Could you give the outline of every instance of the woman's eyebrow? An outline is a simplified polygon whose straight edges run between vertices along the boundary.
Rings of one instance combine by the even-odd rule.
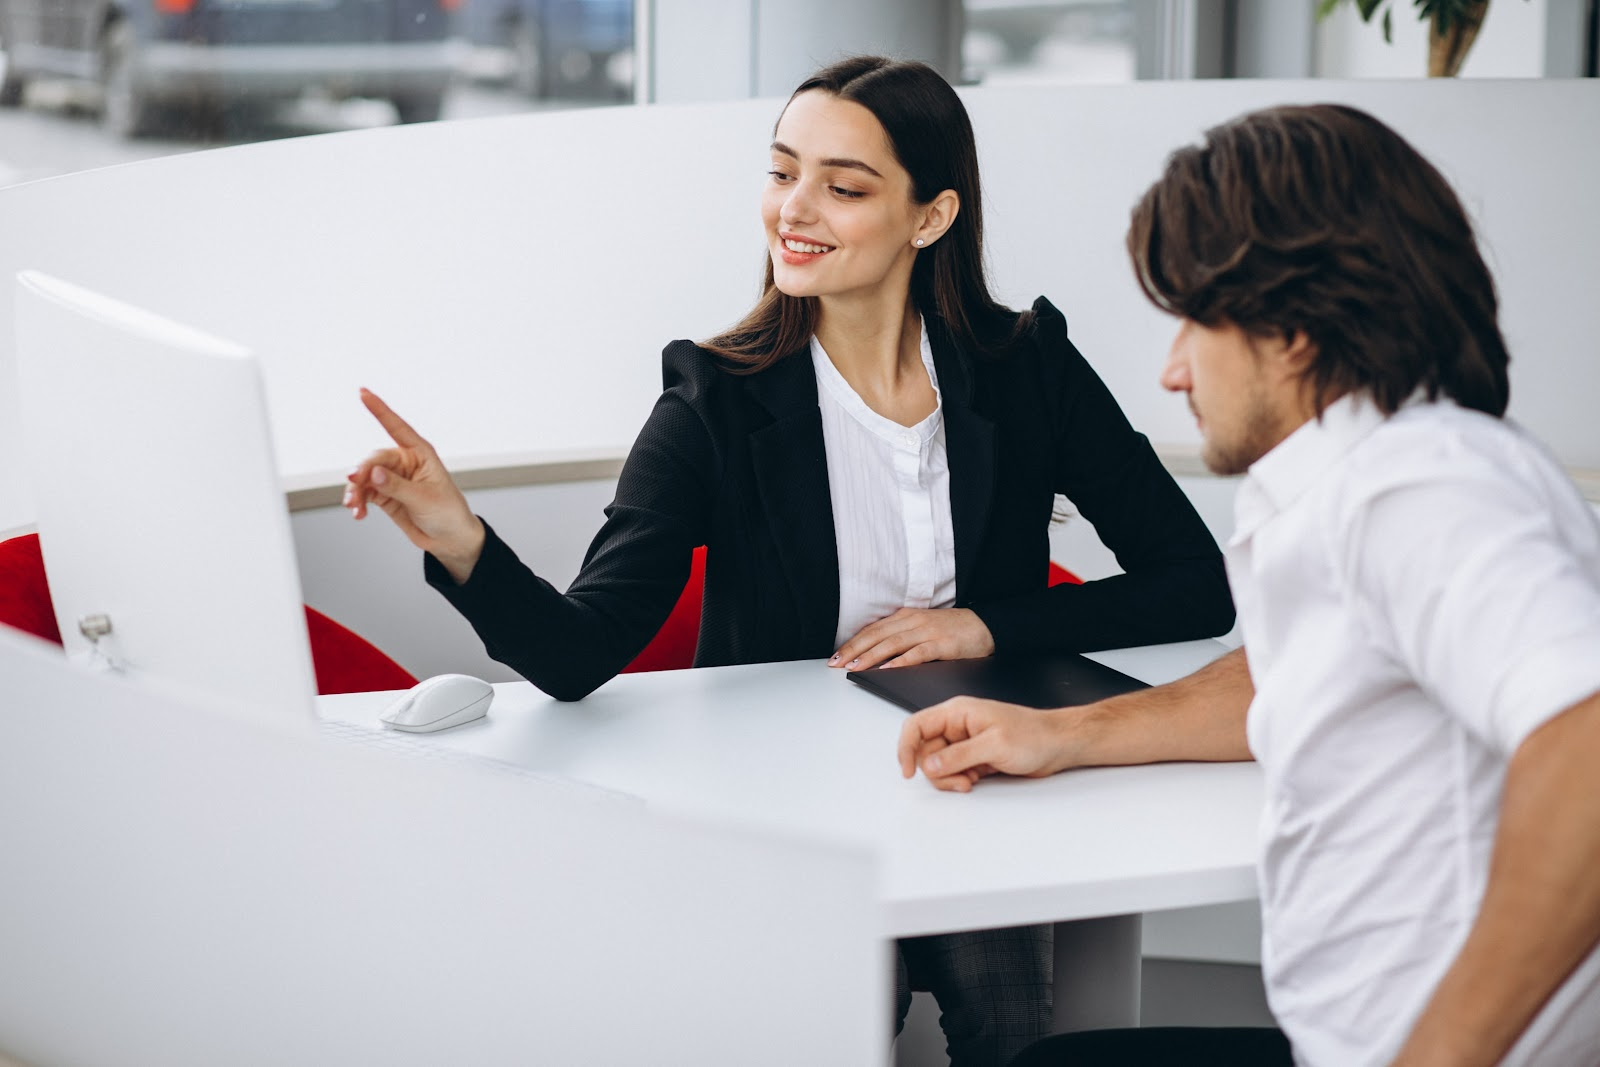
[[[821,159],[818,164],[825,167],[836,167],[860,170],[879,178],[884,177],[881,173],[863,161],[845,157],[834,157]],[[802,158],[799,153],[780,142],[774,141],[771,146],[771,151],[792,157],[798,161]]]

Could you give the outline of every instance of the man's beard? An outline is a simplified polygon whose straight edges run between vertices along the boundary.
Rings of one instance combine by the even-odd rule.
[[[1248,391],[1247,401],[1237,427],[1238,433],[1227,441],[1218,440],[1215,436],[1205,438],[1201,458],[1211,472],[1221,476],[1241,475],[1287,435],[1280,432],[1279,420],[1266,402],[1264,394],[1256,383],[1252,383]]]

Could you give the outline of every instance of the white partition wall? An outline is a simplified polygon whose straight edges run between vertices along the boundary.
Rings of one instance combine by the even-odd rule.
[[[621,455],[659,387],[658,351],[672,337],[705,337],[736,318],[755,298],[763,253],[755,206],[778,100],[610,109],[372,130],[246,146],[79,174],[0,190],[0,278],[29,267],[56,274],[250,345],[263,359],[282,471],[290,478],[333,479],[377,440],[354,396],[359,384],[383,392],[451,457]],[[1514,350],[1512,409],[1576,468],[1600,468],[1600,441],[1589,406],[1600,393],[1599,329],[1600,217],[1592,193],[1600,166],[1600,82],[1213,82],[967,90],[984,162],[991,262],[1001,295],[1016,305],[1045,292],[1066,312],[1074,336],[1140,428],[1161,444],[1194,443],[1188,412],[1153,384],[1172,326],[1137,293],[1121,245],[1127,212],[1172,147],[1242,110],[1289,101],[1342,100],[1371,110],[1394,125],[1440,165],[1476,216],[1503,295],[1503,322]],[[11,308],[0,306],[0,530],[31,521],[31,508],[15,468]]]
[[[668,819],[635,803],[571,786],[455,765],[422,763],[265,730],[184,696],[76,670],[45,646],[0,627],[0,843],[0,1054],[43,1065],[458,1064],[875,1064],[887,1058],[888,955],[877,935],[875,863],[862,851]]]

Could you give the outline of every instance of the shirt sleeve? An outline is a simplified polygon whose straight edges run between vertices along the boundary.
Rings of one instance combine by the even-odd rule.
[[[615,497],[572,585],[564,594],[529,569],[486,523],[487,542],[469,579],[458,587],[434,557],[425,556],[425,577],[474,627],[490,656],[512,668],[549,695],[562,700],[579,700],[621,671],[657,633],[686,585],[694,548],[705,543],[705,524],[720,465],[714,438],[701,415],[703,391],[718,372],[688,342],[678,342],[664,353],[667,385],[624,463]]]
[[[1457,477],[1397,478],[1355,506],[1346,540],[1356,610],[1369,621],[1375,640],[1386,643],[1422,690],[1487,744],[1508,756],[1542,724],[1600,689],[1600,575],[1581,555],[1563,522],[1572,517],[1509,478],[1468,471]]]

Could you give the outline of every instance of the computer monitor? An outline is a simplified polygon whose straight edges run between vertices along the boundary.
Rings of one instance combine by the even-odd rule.
[[[68,654],[84,662],[162,680],[200,693],[225,694],[224,708],[244,707],[271,723],[313,723],[315,686],[289,521],[277,475],[260,372],[256,358],[245,347],[36,271],[23,271],[16,279],[17,354],[23,429],[42,549],[57,617]]]

